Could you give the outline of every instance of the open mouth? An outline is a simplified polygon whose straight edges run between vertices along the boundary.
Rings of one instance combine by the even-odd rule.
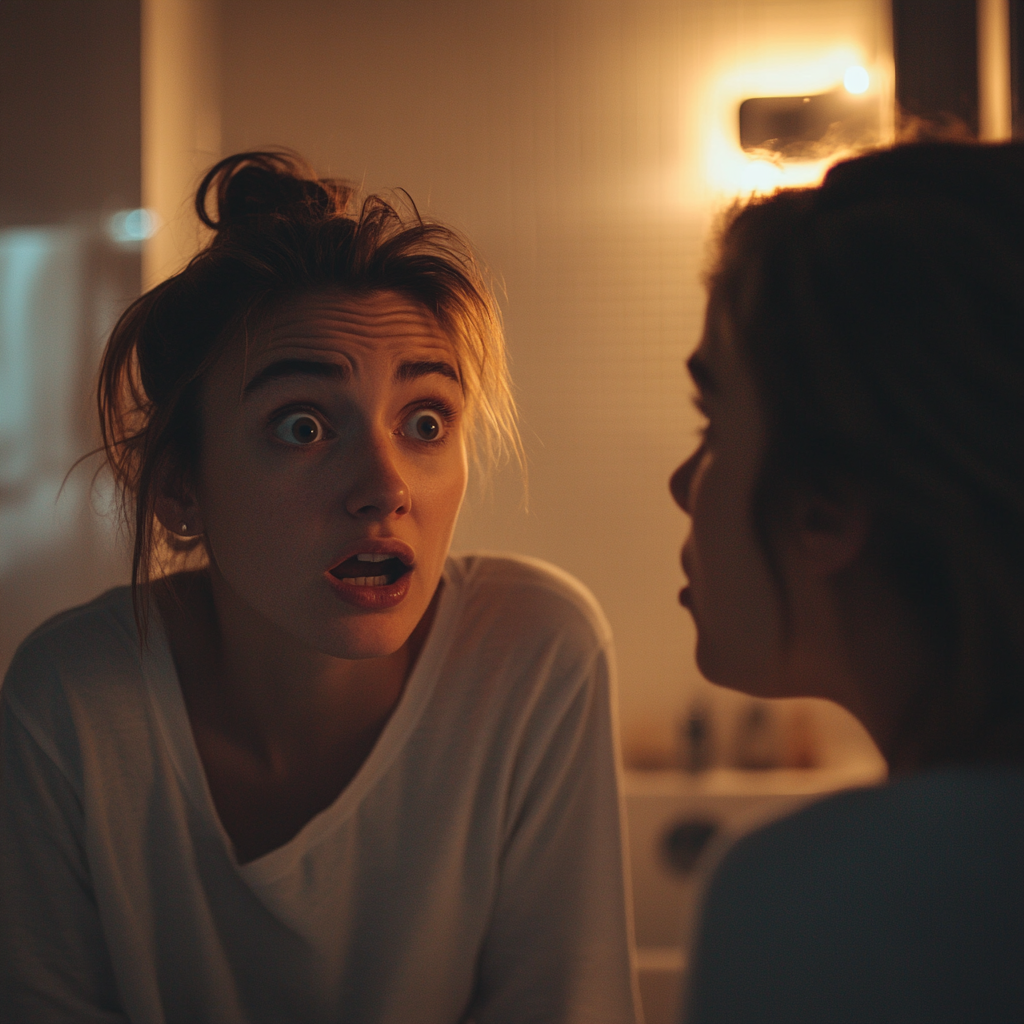
[[[380,553],[359,553],[347,559],[330,570],[330,574],[345,584],[360,587],[382,587],[392,585],[411,569],[398,557]]]

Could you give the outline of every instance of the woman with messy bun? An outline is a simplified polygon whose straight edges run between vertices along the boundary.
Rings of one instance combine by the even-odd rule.
[[[214,237],[184,269],[134,302],[114,329],[102,363],[98,399],[104,446],[133,540],[132,583],[44,623],[19,649],[3,687],[3,773],[0,785],[0,1004],[5,1019],[24,1021],[487,1021],[629,1021],[634,1015],[611,714],[609,634],[600,611],[582,586],[549,565],[514,557],[448,555],[467,480],[467,451],[487,460],[517,442],[497,307],[464,240],[373,195],[355,210],[352,188],[314,175],[287,153],[245,153],[220,161],[199,185],[195,209]]]

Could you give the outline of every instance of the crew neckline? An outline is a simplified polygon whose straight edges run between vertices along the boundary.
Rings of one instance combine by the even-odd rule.
[[[329,806],[311,818],[283,845],[240,865],[231,840],[218,815],[188,717],[167,633],[157,607],[153,606],[148,645],[142,656],[142,673],[152,711],[186,795],[206,826],[218,837],[227,858],[238,873],[251,885],[267,885],[291,871],[306,853],[335,831],[357,808],[390,767],[418,723],[431,696],[454,632],[452,626],[462,605],[462,588],[448,557],[439,582],[442,588],[433,624],[396,707],[362,766]]]

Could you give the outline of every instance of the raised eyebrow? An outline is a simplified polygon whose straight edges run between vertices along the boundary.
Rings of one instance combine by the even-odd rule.
[[[263,368],[250,379],[243,389],[243,397],[248,397],[258,390],[275,381],[291,377],[304,376],[322,379],[347,380],[351,373],[346,365],[327,361],[290,358],[276,361]]]
[[[457,371],[450,363],[442,361],[410,361],[401,363],[398,367],[395,374],[396,380],[403,382],[434,374],[438,374],[452,380],[461,387],[462,383]]]

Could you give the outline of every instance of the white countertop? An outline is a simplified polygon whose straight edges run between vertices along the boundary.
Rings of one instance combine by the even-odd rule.
[[[803,796],[833,792],[848,788],[877,785],[885,780],[885,773],[875,762],[857,762],[843,765],[809,769],[786,769],[746,770],[731,768],[713,768],[695,774],[673,769],[647,770],[627,769],[624,774],[624,791],[627,796],[677,796],[694,795],[747,797],[752,796]]]

